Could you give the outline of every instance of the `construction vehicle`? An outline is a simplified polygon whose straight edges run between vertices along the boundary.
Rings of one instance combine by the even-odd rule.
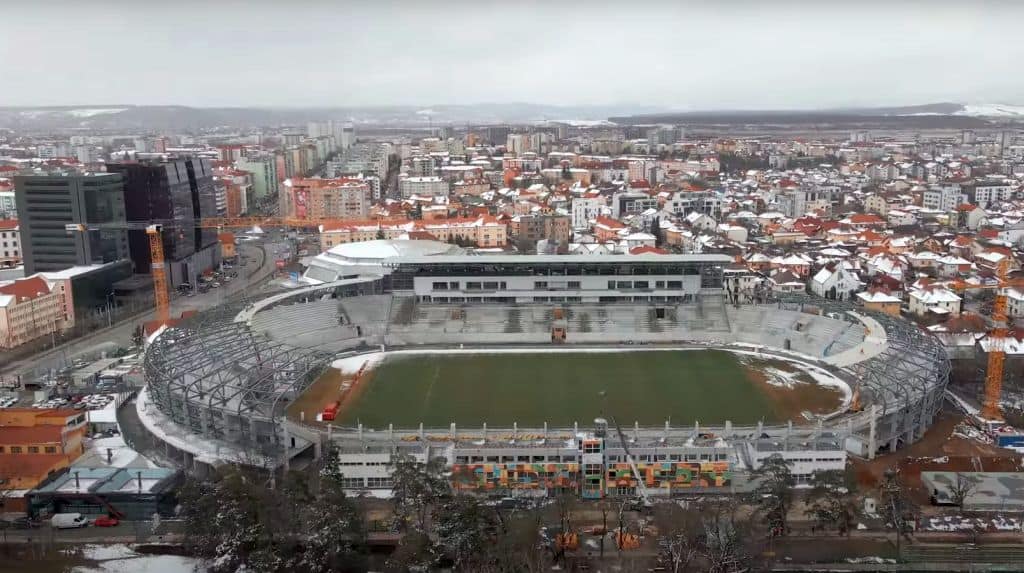
[[[638,500],[642,509],[652,508],[652,504],[644,482],[644,478],[641,474],[633,456],[630,451],[628,446],[628,442],[621,428],[612,415],[611,421],[615,428],[623,448],[632,473],[637,483],[637,488]]]
[[[1007,311],[1008,302],[1005,292],[1006,288],[1024,287],[1024,279],[1008,279],[1009,269],[1009,257],[1004,257],[997,267],[997,284],[980,285],[957,284],[952,287],[958,291],[976,290],[997,290],[992,312],[993,327],[989,332],[989,346],[983,397],[980,417],[989,421],[1001,421],[1003,418],[1000,410],[999,403],[1001,397],[1005,358],[1005,340],[1009,333]]]

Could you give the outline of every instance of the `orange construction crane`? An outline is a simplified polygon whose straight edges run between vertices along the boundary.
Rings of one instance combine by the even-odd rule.
[[[163,233],[164,227],[172,228],[182,226],[204,228],[224,228],[281,227],[310,228],[316,227],[324,221],[317,220],[274,217],[238,217],[234,218],[208,218],[178,221],[170,220],[162,221],[86,224],[69,224],[64,227],[69,232],[83,232],[95,230],[144,230],[148,236],[154,289],[155,307],[155,319],[161,323],[167,323],[170,317],[170,298],[167,271],[163,248]]]
[[[1005,292],[1006,288],[1024,287],[1024,279],[1008,279],[1009,269],[1009,257],[1005,257],[999,264],[997,271],[998,282],[994,285],[955,285],[953,288],[959,291],[993,289],[997,290],[992,313],[993,328],[989,332],[989,344],[984,393],[980,415],[987,420],[1003,420],[999,406],[1001,396],[1005,357],[1004,342],[1009,333],[1007,311],[1008,304]]]
[[[170,302],[163,247],[162,226],[154,224],[147,227],[146,231],[149,241],[151,260],[151,268],[153,279],[155,302],[155,318],[162,324],[167,324],[170,317]]]

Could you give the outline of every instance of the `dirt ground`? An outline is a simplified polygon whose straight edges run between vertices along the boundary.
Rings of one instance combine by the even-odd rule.
[[[333,368],[328,368],[310,387],[288,407],[288,416],[295,421],[302,421],[304,416],[304,422],[308,424],[325,426],[326,424],[316,420],[317,415],[322,412],[326,406],[335,401],[341,402],[337,417],[339,421],[344,411],[353,404],[356,397],[367,385],[372,375],[372,370],[367,370],[356,382],[356,376],[352,374],[343,374],[340,370]],[[342,384],[348,381],[354,382],[347,390],[342,390]]]
[[[304,422],[310,424],[317,425],[316,418],[326,405],[341,398],[341,384],[344,378],[339,370],[330,367],[304,392],[288,407],[288,417],[294,421],[299,421],[303,419],[300,413],[304,414]]]
[[[961,414],[942,411],[931,427],[919,441],[894,453],[882,455],[870,461],[850,458],[859,486],[873,488],[880,484],[887,469],[898,467],[905,482],[914,490],[921,490],[920,473],[922,469],[931,470],[946,469],[950,471],[969,470],[980,466],[989,471],[1000,471],[1005,466],[1017,464],[1021,457],[1013,451],[986,444],[950,436],[955,428],[965,417]]]
[[[747,376],[770,401],[779,418],[792,420],[796,424],[809,424],[812,420],[807,420],[802,414],[807,411],[817,414],[824,414],[834,411],[842,405],[842,393],[835,389],[819,385],[809,374],[801,371],[791,363],[785,361],[772,359],[762,359],[755,361],[746,360],[743,364]],[[762,369],[768,367],[788,372],[800,372],[797,377],[802,383],[790,388],[778,386],[768,382],[768,378]]]

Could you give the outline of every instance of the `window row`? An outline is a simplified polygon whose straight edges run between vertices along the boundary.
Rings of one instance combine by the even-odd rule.
[[[9,446],[9,453],[4,446],[0,446],[0,454],[8,453],[13,454],[18,454],[25,453],[26,449],[29,454],[36,454],[40,453],[40,447],[36,446],[29,446],[25,449],[21,446]],[[42,451],[48,454],[58,454],[56,446],[45,446]]]
[[[660,462],[667,461],[671,462],[722,461],[728,461],[729,455],[725,453],[703,453],[699,454],[672,454],[638,455],[633,457],[636,462]],[[607,458],[609,463],[627,462],[626,456],[610,455]]]
[[[607,286],[609,290],[649,289],[652,281],[608,281]],[[682,281],[668,281],[660,280],[654,282],[654,288],[659,289],[682,289]]]
[[[577,455],[552,455],[548,456],[544,455],[536,456],[521,455],[517,456],[510,455],[502,456],[468,456],[456,456],[455,460],[455,464],[485,463],[573,463],[577,461]]]

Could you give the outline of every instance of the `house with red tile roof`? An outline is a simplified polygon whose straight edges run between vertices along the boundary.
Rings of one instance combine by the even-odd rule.
[[[64,297],[56,289],[52,289],[50,283],[39,274],[28,278],[15,280],[6,284],[0,284],[0,348],[13,348],[37,338],[55,333],[65,329]]]

